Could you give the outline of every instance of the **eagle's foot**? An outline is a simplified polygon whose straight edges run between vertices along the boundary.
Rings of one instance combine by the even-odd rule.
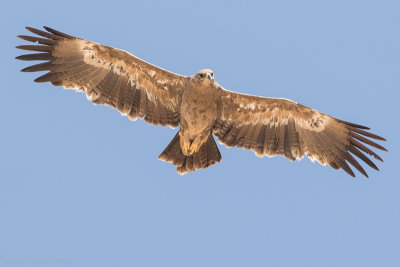
[[[193,145],[194,141],[192,144],[188,143],[184,144],[182,148],[182,151],[185,156],[189,156],[194,154],[195,153],[199,151],[200,147],[201,146],[195,145]]]
[[[204,135],[202,134],[198,136],[193,140],[188,139],[190,138],[185,138],[185,137],[180,131],[180,144],[182,151],[182,152],[185,156],[189,156],[194,154],[198,152],[201,148],[203,144],[207,141],[209,134],[208,135]]]
[[[190,155],[198,152],[201,146],[198,142],[193,142],[190,147],[189,150]]]
[[[181,145],[182,151],[185,156],[189,156],[195,154],[193,153],[197,153],[200,149],[200,148],[203,143],[200,143],[198,139],[196,139],[192,142],[182,142]]]
[[[197,137],[196,137],[192,143],[191,144],[189,150],[190,155],[198,152],[201,148],[203,144],[207,141],[208,137],[208,135],[201,135]]]
[[[191,141],[185,139],[185,138],[181,136],[180,141],[180,146],[182,150],[182,153],[186,156],[190,156],[192,154],[191,147],[192,142],[189,142]]]
[[[192,153],[192,151],[190,149],[190,145],[184,145],[184,147],[182,149],[183,154],[186,156],[190,156]]]

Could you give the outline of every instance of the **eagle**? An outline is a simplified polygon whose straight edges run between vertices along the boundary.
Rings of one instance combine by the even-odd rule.
[[[45,26],[43,30],[26,27],[34,36],[21,35],[17,37],[36,44],[30,45],[21,45],[16,48],[35,52],[15,57],[20,60],[44,62],[24,68],[21,72],[49,71],[33,81],[38,82],[49,82],[53,85],[84,92],[89,100],[96,104],[108,105],[134,121],[138,118],[144,119],[147,123],[175,128],[179,126],[179,131],[158,158],[177,166],[177,173],[182,174],[209,167],[221,161],[222,157],[213,136],[217,136],[218,142],[229,147],[236,147],[251,150],[259,157],[280,155],[292,161],[302,159],[305,155],[312,160],[336,169],[342,169],[350,175],[356,177],[349,164],[368,178],[368,175],[358,160],[362,161],[374,169],[379,169],[367,155],[379,160],[384,161],[368,145],[387,152],[385,148],[371,139],[386,141],[385,139],[368,131],[368,127],[338,119],[287,99],[262,97],[233,92],[225,89],[215,81],[214,72],[209,69],[201,70],[193,76],[179,75],[146,62],[125,51],[72,36]]]

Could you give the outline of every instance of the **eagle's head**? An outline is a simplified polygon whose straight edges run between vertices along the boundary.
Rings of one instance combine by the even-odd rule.
[[[208,69],[203,69],[199,71],[198,72],[195,76],[196,79],[200,81],[209,81],[213,82],[214,80],[214,72],[212,70]]]

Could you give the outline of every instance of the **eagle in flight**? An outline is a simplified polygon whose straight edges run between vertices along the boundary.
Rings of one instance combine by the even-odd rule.
[[[260,97],[228,91],[216,82],[213,71],[208,69],[201,70],[193,76],[184,76],[173,73],[148,63],[125,51],[78,38],[44,26],[46,31],[25,27],[36,36],[19,35],[20,38],[37,44],[16,46],[16,48],[36,52],[15,57],[20,60],[33,61],[38,60],[44,62],[21,69],[25,72],[49,71],[34,82],[49,82],[53,85],[85,92],[87,97],[95,104],[107,105],[117,109],[131,120],[142,118],[150,124],[181,128],[159,157],[160,160],[170,162],[177,167],[177,172],[182,174],[209,167],[223,159],[212,135],[217,137],[218,141],[228,147],[235,147],[253,150],[258,157],[281,155],[292,161],[300,159],[305,155],[323,165],[327,164],[335,169],[342,169],[355,178],[350,164],[368,178],[366,172],[355,157],[361,160],[374,169],[379,169],[366,154],[382,161],[380,157],[364,144],[386,151],[384,147],[370,139],[385,141],[385,139],[367,131],[368,127],[340,120],[287,99]]]

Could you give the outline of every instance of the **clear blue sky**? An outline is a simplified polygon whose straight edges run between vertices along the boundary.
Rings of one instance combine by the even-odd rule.
[[[116,0],[89,4],[84,1],[8,1],[3,4],[0,19],[2,31],[0,44],[2,92],[0,110],[0,266],[30,266],[35,263],[50,266],[339,266],[400,266],[400,204],[399,146],[400,26],[400,1],[245,1],[241,2],[223,1],[140,1],[120,2]],[[305,159],[293,163],[281,157],[259,159],[252,152],[220,147],[224,161],[211,168],[184,176],[177,175],[174,166],[156,159],[177,131],[169,128],[150,126],[143,121],[131,122],[111,108],[91,105],[84,95],[45,84],[34,84],[33,79],[39,75],[18,72],[29,64],[13,59],[22,52],[13,47],[24,42],[15,36],[26,33],[24,26],[41,27],[43,24],[70,34],[126,50],[152,63],[177,73],[190,75],[203,68],[213,68],[218,82],[227,89],[251,94],[289,98],[339,118],[369,126],[374,133],[384,136],[389,153],[380,153],[386,162],[377,164],[381,172],[368,169],[370,180],[358,175],[357,179]]]

